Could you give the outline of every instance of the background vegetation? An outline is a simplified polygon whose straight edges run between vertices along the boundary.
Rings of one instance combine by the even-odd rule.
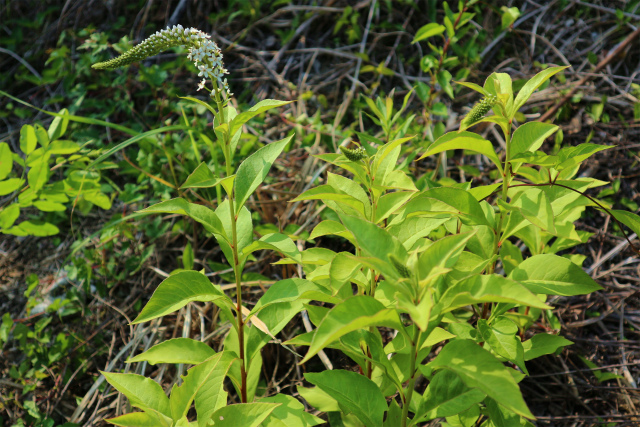
[[[477,2],[467,8],[474,16],[467,22],[456,23],[456,36],[412,42],[426,23],[443,23],[450,9],[440,1],[257,1],[35,1],[0,1],[0,91],[42,109],[116,123],[138,132],[185,123],[204,131],[212,125],[177,96],[194,96],[197,78],[186,55],[168,51],[142,64],[110,73],[92,71],[91,64],[111,58],[160,29],[178,23],[208,32],[224,51],[230,84],[239,105],[252,105],[265,97],[295,101],[274,115],[261,115],[249,123],[240,143],[239,158],[295,129],[297,141],[273,167],[270,180],[250,202],[257,234],[281,230],[297,236],[301,245],[337,248],[345,243],[328,238],[309,239],[310,231],[325,214],[314,203],[288,203],[325,173],[328,167],[312,155],[330,152],[365,129],[384,135],[365,98],[388,97],[398,110],[409,93],[394,130],[416,136],[404,155],[416,181],[428,174],[457,182],[492,183],[495,171],[479,157],[457,152],[440,164],[435,157],[411,163],[435,137],[455,128],[478,96],[450,79],[482,82],[493,71],[509,73],[517,85],[550,64],[573,66],[533,96],[523,113],[533,120],[552,108],[563,133],[545,143],[550,148],[590,142],[616,146],[597,155],[580,174],[609,182],[592,193],[618,208],[638,212],[640,85],[640,47],[633,35],[640,19],[640,1]],[[20,219],[37,226],[24,232],[49,236],[0,235],[0,425],[94,425],[121,412],[123,403],[106,383],[98,380],[98,370],[121,371],[132,352],[152,346],[159,338],[202,335],[215,348],[224,332],[208,314],[212,307],[196,307],[197,317],[184,310],[159,322],[128,326],[158,283],[176,268],[204,270],[217,283],[229,283],[228,270],[215,241],[203,240],[197,226],[181,216],[168,223],[155,216],[124,219],[131,212],[183,193],[178,187],[200,160],[195,144],[216,154],[216,146],[178,129],[139,141],[101,163],[100,174],[84,175],[84,168],[106,150],[129,137],[123,132],[94,123],[71,122],[59,140],[74,142],[78,150],[55,152],[49,166],[51,191],[80,182],[88,186],[57,201],[63,208],[24,203]],[[605,290],[586,297],[565,297],[554,302],[556,319],[537,328],[560,329],[574,343],[559,356],[537,359],[521,387],[539,425],[637,425],[640,404],[638,354],[640,264],[614,223],[593,209],[577,222],[578,228],[594,234],[587,244],[566,251],[582,259],[584,268]],[[295,365],[297,357],[274,342],[263,349],[262,389],[294,394],[304,372],[318,370],[325,364],[352,370],[353,362],[328,349],[327,360],[314,359],[302,366]],[[53,117],[4,95],[0,97],[0,139],[19,154],[24,123],[51,128]],[[269,255],[250,261],[243,281],[252,283],[250,295],[259,296],[271,282],[288,274]],[[283,342],[304,330],[304,319],[298,318],[279,335]],[[157,376],[169,387],[177,372],[162,370]],[[480,132],[500,145],[500,136],[489,125]],[[3,209],[12,203],[8,196],[0,196]]]

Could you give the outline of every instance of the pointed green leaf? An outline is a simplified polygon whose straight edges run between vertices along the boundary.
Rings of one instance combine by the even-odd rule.
[[[126,396],[129,400],[132,406],[145,410],[151,409],[168,417],[172,416],[169,404],[169,400],[160,385],[151,379],[137,374],[123,374],[117,373],[101,372],[109,383],[117,390]]]
[[[576,146],[562,148],[558,154],[558,160],[559,164],[554,167],[559,171],[572,168],[580,164],[585,160],[597,152],[612,148],[614,146],[608,146],[590,143],[583,143]]]
[[[182,377],[183,381],[180,386],[174,385],[171,392],[170,403],[172,417],[176,421],[186,416],[194,401],[198,415],[199,425],[206,426],[206,422],[213,412],[227,404],[227,393],[224,389],[224,380],[231,365],[236,359],[230,352],[221,352],[212,356],[204,362],[189,369],[186,376]]]
[[[139,355],[129,359],[125,362],[130,363],[145,361],[153,365],[160,363],[170,363],[199,364],[215,354],[215,351],[205,343],[188,338],[175,338],[160,343]]]
[[[513,133],[511,141],[511,156],[512,156],[529,151],[533,152],[539,149],[545,140],[559,129],[559,127],[551,124],[534,121],[523,124],[518,127]]]
[[[536,90],[545,82],[554,75],[569,67],[565,66],[559,67],[550,67],[537,74],[532,78],[521,88],[516,97],[512,107],[508,112],[508,117],[513,117],[518,110],[524,105],[532,94]]]
[[[347,229],[353,234],[358,244],[366,253],[379,259],[387,263],[389,254],[393,254],[403,261],[408,257],[406,251],[400,242],[385,230],[370,222],[363,219],[341,214],[340,218]]]
[[[425,367],[421,365],[420,369],[424,372],[429,370],[446,369],[456,373],[465,384],[469,387],[478,389],[512,411],[528,418],[534,418],[524,401],[518,386],[505,366],[490,353],[471,340],[456,340],[446,344],[436,358]]]
[[[431,275],[436,274],[440,274],[453,266],[457,261],[467,242],[475,233],[475,231],[471,232],[447,236],[433,243],[419,256],[417,265],[419,273],[418,279],[421,281],[427,279]],[[437,271],[433,272],[434,268]]]
[[[640,216],[631,212],[620,210],[613,210],[609,211],[614,215],[615,218],[623,224],[630,228],[633,232],[640,236]]]
[[[445,26],[435,23],[430,23],[423,26],[417,31],[412,43],[413,44],[431,37],[441,34],[445,31]]]
[[[449,150],[460,149],[468,150],[480,153],[486,156],[497,166],[498,170],[502,172],[502,165],[493,148],[491,142],[474,133],[468,132],[449,132],[436,140],[418,160],[436,154]]]
[[[374,382],[366,377],[355,372],[340,370],[332,370],[319,373],[305,373],[305,379],[318,387],[335,399],[344,413],[352,413],[367,427],[382,427],[384,414],[387,409],[386,401],[379,388]]]
[[[138,212],[143,213],[166,213],[186,215],[203,225],[206,230],[212,233],[218,234],[228,239],[221,222],[215,212],[206,206],[190,203],[180,197],[153,205]]]
[[[442,305],[444,313],[472,304],[494,302],[514,303],[544,309],[552,309],[524,286],[516,281],[505,278],[499,275],[476,275],[468,278],[456,283],[445,291],[439,303]]]
[[[269,250],[276,251],[295,261],[300,263],[302,261],[300,253],[296,245],[289,236],[279,233],[273,233],[264,236],[242,249],[241,257],[245,257],[249,254],[257,250]]]
[[[213,413],[208,423],[201,423],[199,427],[206,427],[204,426],[215,427],[257,427],[280,405],[273,403],[243,403],[222,407]]]
[[[471,82],[457,81],[455,83],[466,87],[478,92],[483,95],[486,96],[487,94],[485,90],[480,86],[476,84]]]
[[[181,308],[191,301],[199,301],[203,302],[210,301],[222,303],[233,308],[233,304],[228,296],[225,295],[218,286],[213,284],[203,273],[194,271],[182,271],[167,277],[158,287],[145,307],[132,323],[133,324],[142,323],[171,313]]]
[[[202,162],[188,177],[186,181],[182,185],[179,189],[194,188],[208,188],[213,187],[219,184],[223,180],[215,177],[205,162]]]
[[[354,330],[371,326],[385,326],[397,329],[402,329],[403,327],[397,312],[395,309],[388,309],[381,303],[372,297],[366,296],[354,296],[335,306],[330,310],[319,325],[315,332],[311,345],[306,356],[300,363],[303,363],[307,361],[325,347],[342,336]]]
[[[295,398],[291,396],[283,394],[276,395],[260,399],[260,403],[278,403],[281,405],[276,407],[267,419],[262,423],[261,427],[310,427],[324,423],[323,420],[305,411],[304,405]]]
[[[331,291],[313,281],[296,278],[289,278],[274,283],[258,301],[247,317],[254,315],[264,308],[274,304],[286,303],[299,300],[305,293],[313,292],[328,293]]]
[[[573,344],[574,343],[558,335],[540,333],[535,335],[530,339],[522,343],[524,350],[524,360],[526,361],[534,359],[543,355],[555,353],[560,348]]]
[[[164,415],[154,411],[148,411],[146,412],[134,412],[109,419],[105,419],[108,423],[119,426],[126,427],[172,427],[172,420]]]
[[[519,282],[528,288],[531,292],[544,294],[568,296],[586,294],[602,289],[583,269],[566,258],[553,254],[539,254],[531,257],[519,264],[510,274],[509,278]]]
[[[188,100],[192,102],[196,103],[204,107],[210,111],[215,117],[216,112],[215,108],[208,103],[196,98],[190,97],[179,97],[179,98]]]
[[[327,184],[326,184],[311,188],[292,200],[292,202],[306,200],[322,200],[330,207],[332,207],[329,202],[333,202],[344,212],[356,216],[366,217],[366,213],[365,206],[362,201],[350,195],[335,189],[335,188]]]
[[[63,136],[66,131],[69,121],[68,114],[68,110],[65,108],[59,111],[59,115],[54,118],[48,130],[48,136],[50,141],[54,141],[58,139]]]
[[[443,370],[436,373],[431,380],[426,390],[422,401],[413,422],[421,422],[437,418],[451,416],[464,411],[473,405],[480,402],[485,399],[485,394],[476,388],[471,388],[466,385],[455,372],[447,370]]]
[[[249,197],[264,180],[268,173],[273,163],[287,145],[292,139],[294,135],[292,135],[279,141],[266,145],[251,155],[242,162],[237,171],[234,183],[235,194],[236,198],[235,213],[237,214],[244,205],[244,204]]]
[[[293,101],[281,101],[269,99],[266,99],[259,102],[247,111],[239,114],[233,119],[230,125],[230,130],[229,134],[233,135],[247,122],[254,117],[270,109],[279,107],[288,104]]]
[[[519,330],[517,325],[510,319],[504,316],[500,316],[490,324],[485,320],[481,318],[478,322],[478,329],[483,339],[491,348],[498,355],[517,365],[525,374],[528,374],[524,361],[524,353],[523,346],[517,334]]]

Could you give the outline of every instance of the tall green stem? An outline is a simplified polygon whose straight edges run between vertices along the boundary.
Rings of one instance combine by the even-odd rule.
[[[419,350],[418,348],[418,344],[420,340],[421,331],[416,325],[416,329],[411,345],[412,345],[410,361],[410,379],[407,388],[404,400],[402,415],[402,427],[406,427],[407,423],[408,415],[410,404],[414,390],[416,378],[416,369],[417,355]]]
[[[231,247],[233,255],[233,268],[236,285],[236,295],[237,301],[236,305],[238,340],[241,377],[241,403],[247,403],[247,374],[245,356],[244,325],[245,325],[242,312],[242,284],[241,282],[242,270],[240,263],[238,251],[237,228],[237,218],[235,214],[235,195],[232,190],[228,195],[229,203],[229,210],[232,234],[232,242]],[[233,174],[233,169],[231,147],[231,136],[227,133],[223,132],[224,138],[223,152],[225,157],[226,173],[227,178]],[[215,100],[218,108],[219,116],[219,123],[226,123],[226,116],[224,110],[224,104],[218,92],[216,92]]]

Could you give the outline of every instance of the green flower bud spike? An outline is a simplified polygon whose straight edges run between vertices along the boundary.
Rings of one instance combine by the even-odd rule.
[[[394,254],[390,254],[388,259],[392,262],[391,263],[400,276],[404,278],[410,278],[411,276],[411,272],[408,267],[404,265],[405,264],[401,262],[401,260],[397,258]]]
[[[172,47],[185,46],[189,47],[188,58],[193,61],[203,79],[198,86],[198,90],[204,89],[207,79],[211,79],[218,91],[224,90],[228,96],[234,95],[230,92],[227,80],[224,75],[230,73],[224,67],[222,60],[223,56],[217,44],[210,40],[210,35],[194,28],[188,28],[184,29],[180,24],[155,33],[141,43],[119,56],[111,60],[94,64],[91,68],[100,69],[113,69],[126,66],[132,63],[146,59]]]
[[[353,162],[357,162],[367,157],[365,150],[361,147],[354,149],[350,149],[346,147],[340,145],[340,149],[344,155],[349,160]]]
[[[487,96],[477,103],[474,106],[471,110],[465,117],[462,122],[466,128],[477,122],[481,120],[485,115],[493,106],[497,101],[497,97],[494,95]]]

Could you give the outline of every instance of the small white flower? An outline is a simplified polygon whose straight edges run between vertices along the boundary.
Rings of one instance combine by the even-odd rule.
[[[205,88],[206,79],[203,79],[198,85],[197,91],[201,91],[200,90]]]

